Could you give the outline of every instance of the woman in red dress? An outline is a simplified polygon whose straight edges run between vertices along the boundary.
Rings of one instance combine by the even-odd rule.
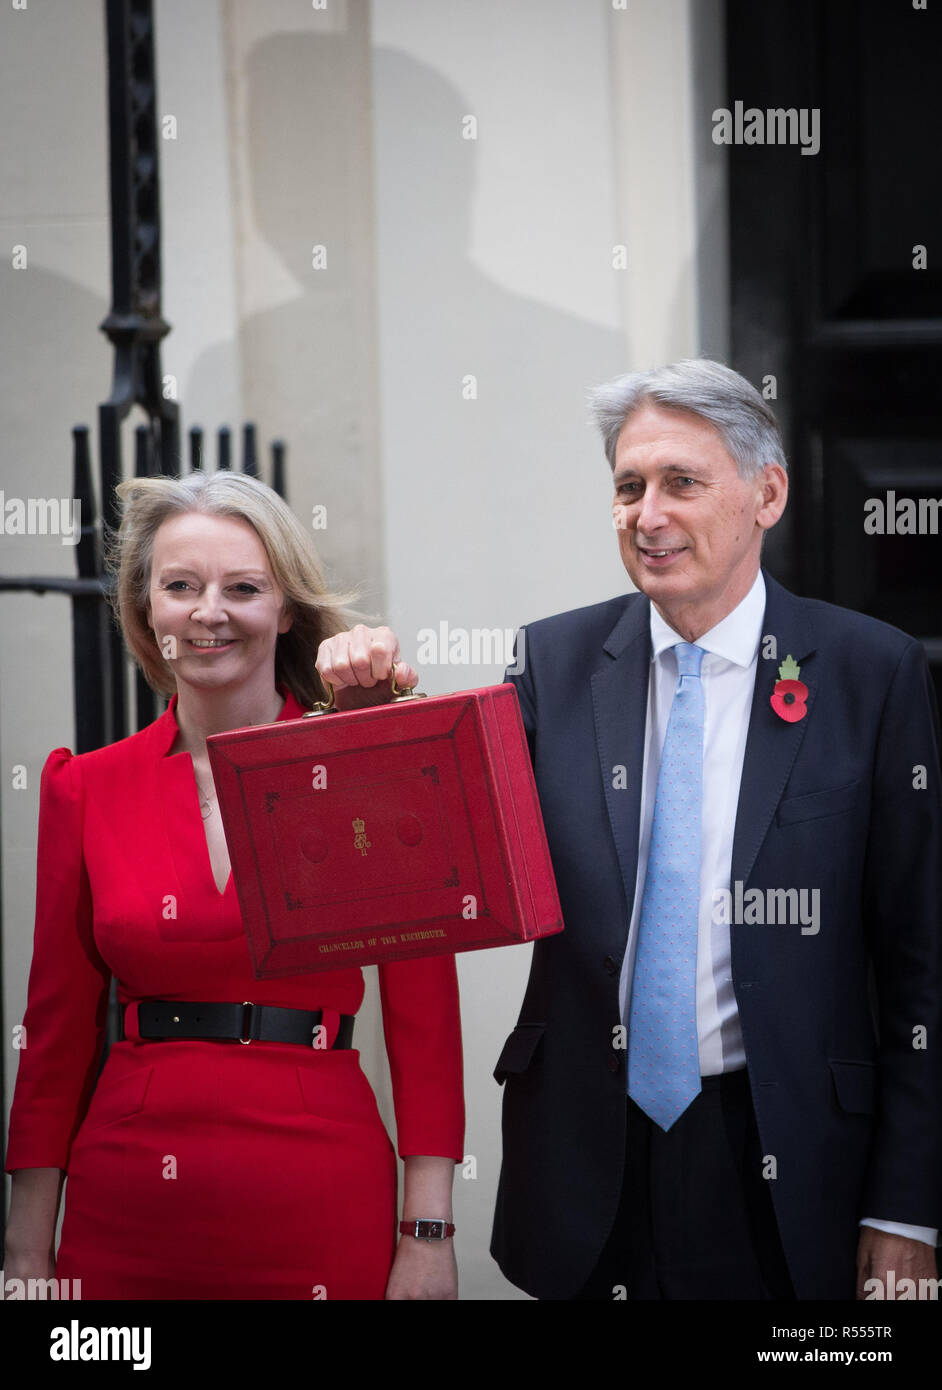
[[[220,474],[133,480],[118,487],[125,511],[114,549],[117,608],[127,644],[153,686],[171,696],[169,710],[140,733],[79,757],[60,747],[47,758],[41,784],[35,941],[7,1156],[14,1187],[6,1247],[6,1278],[80,1278],[82,1299],[310,1299],[455,1298],[458,1290],[452,1241],[396,1236],[396,1159],[349,1035],[364,989],[360,968],[261,982],[253,976],[204,742],[211,732],[299,717],[319,696],[313,662],[330,671],[340,708],[370,702],[393,673],[401,685],[416,683],[388,629],[346,628],[338,600],[326,592],[309,538],[282,500],[254,478]],[[449,956],[379,966],[382,1011],[404,1175],[403,1219],[450,1222],[453,1164],[462,1157],[463,1113],[458,995],[454,959]],[[148,1038],[148,1017],[173,1003],[235,1006],[205,1011],[218,1035],[197,1040]],[[111,973],[115,975],[126,1027],[96,1083]],[[261,1006],[262,1038],[239,1045],[246,1000]],[[67,1178],[62,1236],[57,1258],[54,1237],[63,1173]],[[287,1028],[296,1041],[271,1041],[270,1028]]]

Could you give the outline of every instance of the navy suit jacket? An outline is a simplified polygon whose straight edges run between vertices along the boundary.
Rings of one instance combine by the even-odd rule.
[[[937,708],[923,648],[903,632],[855,612],[789,594],[766,573],[767,602],[762,634],[776,637],[774,660],[759,655],[734,834],[731,881],[750,889],[820,889],[820,930],[803,934],[799,925],[730,925],[732,974],[763,1155],[775,1157],[771,1193],[790,1276],[799,1299],[854,1298],[858,1219],[865,1216],[932,1227],[942,1226],[942,805]],[[615,1219],[625,1162],[625,1050],[612,1046],[619,1025],[618,984],[634,899],[651,645],[648,598],[635,593],[534,623],[526,629],[523,671],[507,677],[518,691],[563,911],[564,933],[536,943],[520,1018],[503,1049],[494,1075],[503,1085],[503,1152],[492,1251],[507,1278],[538,1298],[564,1299],[579,1291],[595,1265]],[[779,665],[791,654],[809,691],[805,717],[787,724],[769,704]]]

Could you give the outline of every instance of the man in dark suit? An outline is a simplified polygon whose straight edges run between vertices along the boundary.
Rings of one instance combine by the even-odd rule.
[[[933,1280],[942,1198],[942,989],[942,805],[937,714],[923,648],[906,634],[865,616],[785,592],[760,566],[761,541],[787,505],[787,467],[774,417],[750,383],[719,363],[693,361],[619,379],[592,396],[614,480],[614,519],[624,565],[639,592],[534,623],[518,637],[518,690],[563,910],[565,932],[536,943],[523,1007],[494,1072],[503,1085],[503,1158],[492,1251],[508,1279],[540,1298],[853,1298],[875,1293],[878,1281]]]

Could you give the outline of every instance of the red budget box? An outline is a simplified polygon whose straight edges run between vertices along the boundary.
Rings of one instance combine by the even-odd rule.
[[[510,684],[430,698],[406,697],[390,704],[211,735],[207,743],[242,915],[257,979],[524,942],[563,930],[561,913],[516,692]]]

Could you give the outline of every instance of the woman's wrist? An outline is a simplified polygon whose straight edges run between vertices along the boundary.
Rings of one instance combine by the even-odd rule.
[[[402,1221],[412,1223],[418,1220],[440,1221],[449,1224],[453,1223],[452,1192],[455,1161],[447,1157],[417,1155],[404,1157],[404,1183]]]
[[[58,1168],[15,1169],[11,1176],[11,1200],[5,1235],[5,1247],[7,1262],[11,1256],[18,1259],[53,1258],[55,1248],[55,1235],[62,1184],[65,1174]]]
[[[28,1232],[20,1237],[14,1228],[7,1228],[4,1241],[5,1261],[7,1265],[13,1260],[24,1262],[44,1261],[55,1257],[55,1231],[47,1238],[33,1232]]]

